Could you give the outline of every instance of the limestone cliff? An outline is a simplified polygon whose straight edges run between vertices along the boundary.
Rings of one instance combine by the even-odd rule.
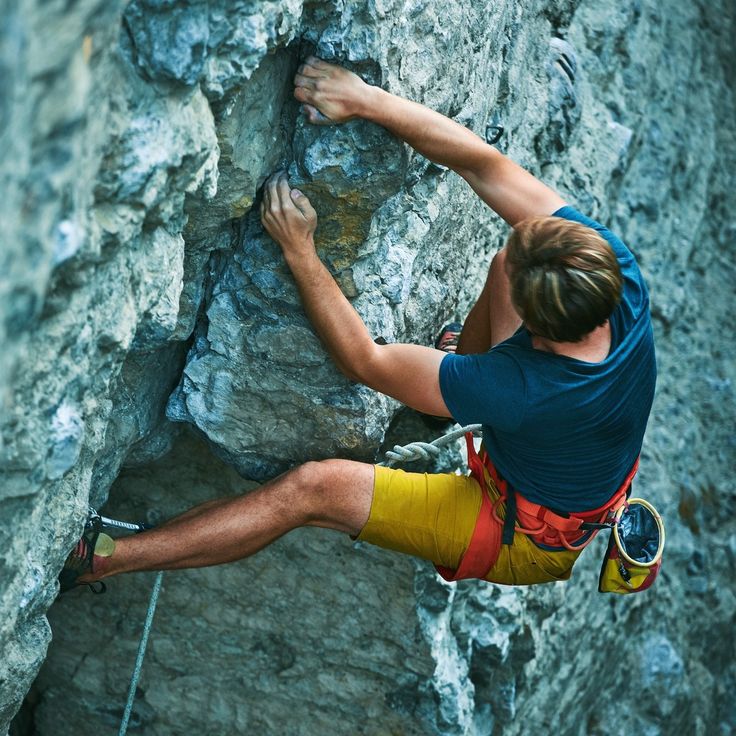
[[[727,734],[736,729],[734,647],[735,498],[727,474],[734,466],[734,170],[736,163],[732,2],[633,0],[457,0],[132,0],[4,0],[0,30],[1,239],[0,255],[0,733],[6,729],[46,660],[12,732],[44,736],[112,732],[120,713],[150,581],[146,575],[113,581],[105,598],[73,593],[53,605],[56,576],[92,502],[120,515],[173,514],[199,499],[243,490],[305,459],[336,456],[372,460],[385,435],[413,440],[418,426],[397,404],[341,377],[312,332],[278,248],[263,232],[254,209],[264,177],[282,165],[309,195],[320,216],[319,252],[374,334],[390,341],[428,342],[441,322],[468,309],[507,230],[456,175],[412,152],[381,129],[360,121],[331,129],[306,125],[291,95],[291,79],[300,59],[311,52],[347,65],[374,83],[440,110],[482,135],[499,124],[506,130],[499,147],[623,237],[635,252],[651,287],[660,372],[658,392],[644,450],[639,486],[664,512],[670,541],[662,580],[639,601],[612,599],[594,593],[602,539],[586,553],[571,582],[526,590],[439,582],[427,565],[313,530],[294,533],[257,557],[234,566],[168,575],[133,719],[138,733],[362,734]]]

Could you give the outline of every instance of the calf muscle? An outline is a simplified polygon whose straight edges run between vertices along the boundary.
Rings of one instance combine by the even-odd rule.
[[[254,491],[243,495],[209,501],[184,513],[155,529],[118,540],[112,557],[99,559],[95,572],[79,580],[84,582],[125,572],[145,570],[178,569],[216,565],[248,557],[295,528],[302,526],[317,526],[356,535],[361,531],[369,516],[373,494],[374,466],[342,459],[307,463],[284,474]]]

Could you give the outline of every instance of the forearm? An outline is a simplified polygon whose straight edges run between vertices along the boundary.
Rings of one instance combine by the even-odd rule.
[[[266,182],[260,210],[263,227],[280,245],[286,261],[296,281],[306,314],[338,367],[350,378],[420,410],[438,415],[450,416],[439,389],[439,365],[444,355],[441,351],[416,345],[375,345],[361,319],[315,252],[313,236],[317,223],[316,213],[306,197],[299,190],[291,189],[284,172],[278,172]]]
[[[295,77],[295,97],[303,103],[308,120],[316,124],[339,123],[359,117],[379,124],[406,142],[427,158],[451,168],[463,177],[483,200],[512,226],[529,217],[552,215],[564,202],[558,194],[469,130],[450,119],[419,104],[399,97],[366,83],[354,73],[310,56]]]
[[[361,318],[342,292],[334,279],[315,252],[307,256],[287,258],[287,262],[296,282],[305,312],[338,368],[352,380],[361,380],[361,367],[370,364],[371,354],[377,347],[371,338]]]
[[[397,344],[378,346],[372,340],[361,318],[343,294],[335,281],[316,254],[308,258],[287,259],[297,284],[305,311],[338,368],[348,377],[423,412],[449,417],[450,413],[442,397],[439,385],[439,366],[445,354],[437,350],[417,345]]]
[[[496,160],[500,160],[503,156],[474,133],[451,119],[420,104],[397,96],[376,87],[370,87],[360,116],[380,125],[403,140],[428,159],[449,167],[461,174],[487,166]]]

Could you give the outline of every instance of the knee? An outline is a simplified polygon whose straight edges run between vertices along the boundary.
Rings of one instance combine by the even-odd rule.
[[[293,498],[302,510],[310,516],[317,514],[331,503],[331,490],[341,487],[342,466],[344,461],[338,460],[323,460],[321,461],[308,461],[292,471],[293,491]]]
[[[325,492],[329,487],[329,477],[334,471],[334,464],[341,462],[338,460],[310,460],[292,471],[292,478],[295,496],[302,501],[304,506],[309,509],[314,508],[320,500],[324,500]]]

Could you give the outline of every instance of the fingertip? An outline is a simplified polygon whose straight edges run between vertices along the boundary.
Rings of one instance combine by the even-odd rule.
[[[304,196],[302,192],[295,188],[291,190],[291,194],[292,198],[297,199]]]

